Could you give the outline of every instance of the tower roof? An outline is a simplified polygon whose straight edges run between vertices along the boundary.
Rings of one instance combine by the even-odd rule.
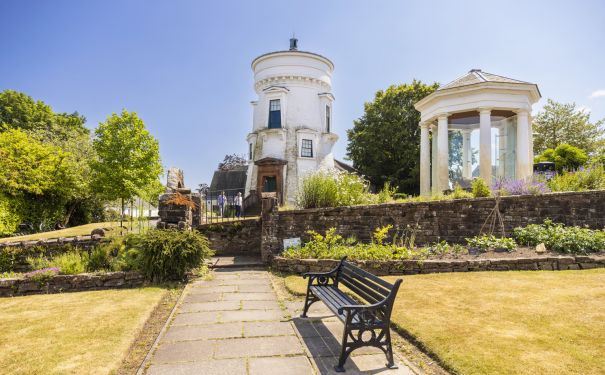
[[[531,84],[533,83],[518,80],[482,71],[481,69],[472,69],[466,74],[439,88],[437,91],[445,90],[455,88],[477,84],[487,82],[507,83],[518,84]]]

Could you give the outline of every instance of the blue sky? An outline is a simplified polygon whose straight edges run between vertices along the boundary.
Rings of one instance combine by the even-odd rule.
[[[218,162],[228,153],[246,153],[245,138],[251,127],[252,116],[250,102],[255,99],[250,63],[257,55],[286,48],[292,32],[298,37],[300,49],[320,53],[334,61],[334,131],[341,136],[334,151],[341,160],[346,154],[346,131],[362,113],[364,102],[371,100],[377,90],[416,79],[445,84],[473,68],[537,83],[544,98],[534,108],[535,112],[548,98],[577,104],[591,110],[593,119],[605,118],[605,1],[226,1],[170,1],[134,0],[63,1],[0,0],[0,90],[11,89],[22,91],[51,105],[56,111],[79,112],[87,117],[89,127],[94,128],[110,114],[125,108],[140,115],[154,136],[159,138],[163,165],[183,167],[187,186],[209,181]]]

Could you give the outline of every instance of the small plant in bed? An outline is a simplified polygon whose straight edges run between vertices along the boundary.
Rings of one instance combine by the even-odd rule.
[[[29,272],[23,275],[25,278],[35,282],[42,283],[47,281],[58,274],[59,274],[60,270],[55,267],[48,267],[50,268],[45,268]]]
[[[560,223],[555,223],[551,220],[546,220],[541,224],[532,224],[525,227],[519,227],[514,229],[513,236],[519,244],[535,246],[543,242],[548,250],[562,253],[579,254],[585,254],[605,251],[605,230],[594,230],[587,228],[575,226],[565,226]]]
[[[517,244],[514,239],[505,237],[499,238],[493,235],[481,235],[470,238],[466,238],[468,245],[472,248],[477,248],[483,251],[487,251],[492,249],[497,251],[502,250],[511,252],[517,248]]]

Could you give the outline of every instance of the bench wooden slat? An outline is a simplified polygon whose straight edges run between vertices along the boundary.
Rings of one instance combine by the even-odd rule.
[[[382,301],[385,298],[374,292],[369,288],[365,287],[356,280],[347,276],[343,275],[339,282],[344,285],[348,288],[354,293],[358,295],[367,302],[371,304],[374,304]]]
[[[349,278],[354,279],[360,284],[364,285],[365,287],[370,289],[380,296],[379,298],[382,300],[389,294],[391,289],[382,286],[367,278],[363,275],[359,273],[355,272],[355,270],[351,269],[344,269],[341,273],[341,275]]]
[[[389,290],[390,290],[394,287],[393,285],[366,271],[360,268],[356,267],[351,264],[347,262],[344,262],[342,268],[350,271],[360,275],[370,280],[376,284],[380,285],[385,288]]]
[[[338,309],[345,305],[355,305],[359,304],[359,303],[335,288],[330,286],[316,286],[311,288],[313,293],[323,301],[326,305],[340,320],[344,321],[346,317],[344,313],[342,314],[338,314]],[[358,318],[354,320],[357,322]]]

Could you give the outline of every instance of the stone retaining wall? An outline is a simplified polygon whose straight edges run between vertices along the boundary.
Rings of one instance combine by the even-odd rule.
[[[418,244],[432,243],[445,240],[451,243],[465,243],[465,238],[480,234],[482,227],[496,206],[496,198],[480,198],[445,201],[418,202],[314,209],[288,211],[278,211],[274,208],[269,212],[263,211],[263,235],[261,247],[264,260],[283,251],[283,240],[287,238],[300,237],[304,241],[309,238],[305,231],[312,230],[322,233],[330,228],[335,227],[338,234],[347,237],[353,236],[364,242],[370,241],[371,232],[377,227],[390,224],[395,227],[390,232],[390,237],[409,226],[416,227],[416,240]],[[584,192],[553,193],[536,196],[516,196],[502,197],[499,202],[499,211],[502,217],[506,234],[510,234],[515,227],[536,223],[541,223],[547,218],[569,225],[587,226],[594,229],[601,229],[605,227],[605,190]]]
[[[595,255],[591,256],[569,256],[518,258],[482,259],[478,260],[427,260],[423,261],[411,260],[383,261],[353,261],[351,262],[371,273],[379,276],[394,275],[403,275],[454,272],[487,271],[539,270],[572,270],[598,268],[605,268],[605,255]],[[285,273],[324,272],[332,270],[337,266],[339,260],[295,259],[276,257],[272,258],[272,269]]]
[[[31,268],[25,259],[30,256],[35,257],[43,256],[49,258],[63,253],[67,250],[76,247],[80,249],[89,251],[103,242],[110,240],[97,235],[91,236],[85,236],[27,241],[0,243],[0,257],[4,257],[0,261],[9,262],[9,256],[11,265],[10,270],[17,272],[26,272],[31,270]]]
[[[122,288],[132,288],[144,286],[144,277],[140,274],[136,272],[110,272],[112,273],[94,274],[62,275],[57,275],[52,277],[46,281],[42,282],[33,281],[29,279],[0,279],[0,297],[8,297],[24,295],[57,293]]]
[[[210,242],[210,246],[219,256],[230,255],[260,255],[261,231],[261,223],[260,219],[246,219],[232,222],[208,224],[198,226],[198,230],[208,238]]]

